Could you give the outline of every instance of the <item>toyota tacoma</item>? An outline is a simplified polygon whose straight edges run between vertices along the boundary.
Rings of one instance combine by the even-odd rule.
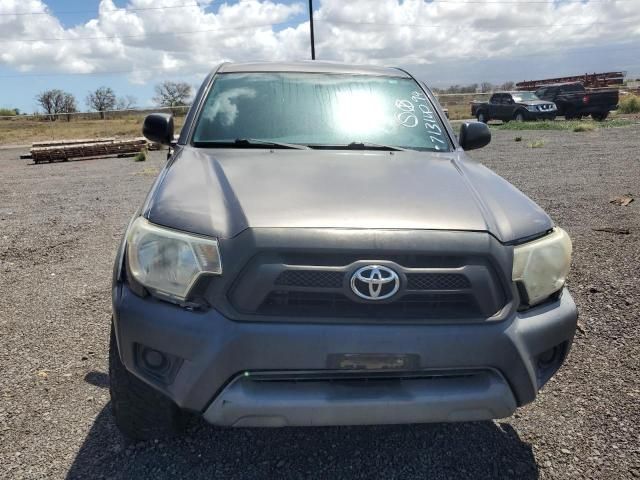
[[[144,120],[143,133],[150,141],[172,146],[172,154],[128,226],[115,261],[112,292],[113,310],[110,351],[110,391],[116,422],[125,435],[141,440],[178,433],[191,413],[219,426],[258,427],[386,424],[485,420],[506,417],[531,401],[562,364],[572,344],[578,315],[565,283],[571,256],[571,240],[540,207],[499,176],[468,157],[464,152],[490,143],[489,127],[479,122],[463,123],[456,137],[431,91],[404,70],[315,62],[222,64],[207,76],[196,96],[175,143],[172,116],[152,113]]]

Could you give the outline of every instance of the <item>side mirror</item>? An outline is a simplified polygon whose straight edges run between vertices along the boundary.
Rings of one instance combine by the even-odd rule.
[[[479,122],[466,122],[462,124],[459,135],[459,145],[466,151],[481,148],[490,143],[491,139],[491,133],[489,128],[486,124]]]
[[[158,113],[154,113],[146,116],[145,120],[144,120],[142,133],[149,141],[163,145],[169,145],[173,142],[174,128],[173,116],[170,114]]]

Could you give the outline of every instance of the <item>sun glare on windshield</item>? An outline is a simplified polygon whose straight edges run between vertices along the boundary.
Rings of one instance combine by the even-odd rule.
[[[358,91],[356,92],[338,92],[336,96],[336,107],[334,111],[334,117],[336,125],[341,131],[350,136],[355,140],[362,140],[361,135],[366,135],[377,134],[385,130],[388,118],[384,104],[384,100],[380,95],[375,92]]]

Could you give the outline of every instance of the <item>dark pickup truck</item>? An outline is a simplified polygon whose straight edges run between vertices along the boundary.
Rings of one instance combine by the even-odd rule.
[[[488,102],[472,102],[471,109],[471,114],[481,122],[485,123],[491,120],[501,120],[507,122],[511,120],[519,121],[548,119],[553,120],[557,113],[556,105],[552,102],[542,100],[536,96],[533,92],[497,92],[492,95]]]
[[[457,137],[432,93],[403,69],[316,62],[222,64],[205,77],[175,142],[173,116],[155,113],[146,117],[142,133],[151,141],[172,147],[172,152],[145,201],[134,215],[119,247],[113,275],[109,381],[115,423],[131,439],[153,439],[179,433],[195,413],[213,425],[241,427],[320,426],[475,421],[507,417],[532,400],[562,365],[570,349],[576,329],[577,308],[565,285],[571,259],[571,239],[541,208],[505,180],[467,156],[466,151],[486,146],[492,136],[486,124],[464,121]],[[222,445],[234,436],[223,431],[215,435]]]
[[[539,98],[554,102],[558,108],[557,115],[563,115],[567,120],[574,119],[578,119],[590,115],[595,120],[601,121],[607,117],[610,111],[616,109],[619,98],[617,89],[586,89],[582,83],[577,82],[572,83],[553,84],[544,86],[537,89],[535,93]]]

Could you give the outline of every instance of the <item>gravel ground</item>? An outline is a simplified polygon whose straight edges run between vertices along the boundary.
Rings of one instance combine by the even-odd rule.
[[[124,443],[116,428],[109,409],[107,355],[110,309],[110,276],[116,245],[131,214],[141,202],[163,162],[163,152],[154,153],[149,161],[135,164],[131,159],[108,159],[35,166],[18,159],[19,150],[0,151],[0,478],[272,478],[564,478],[640,478],[640,332],[638,328],[640,240],[640,200],[624,208],[608,203],[612,196],[629,192],[640,197],[640,126],[583,133],[495,131],[493,144],[472,154],[534,198],[573,237],[575,254],[569,283],[581,312],[581,327],[566,365],[545,388],[537,400],[507,420],[469,424],[265,430],[216,430],[196,420],[185,438],[168,442]],[[627,235],[593,231],[602,227],[630,229]],[[529,146],[538,140],[545,142],[539,149]]]

